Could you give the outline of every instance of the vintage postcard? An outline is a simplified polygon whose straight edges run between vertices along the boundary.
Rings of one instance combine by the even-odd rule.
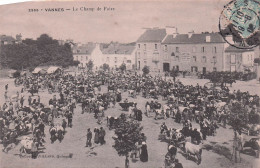
[[[23,0],[12,3],[1,0],[0,12],[0,168],[137,168],[260,168],[260,134],[260,0],[172,0],[166,1],[158,0],[110,1],[106,0],[92,1],[63,1],[59,0],[33,1]]]

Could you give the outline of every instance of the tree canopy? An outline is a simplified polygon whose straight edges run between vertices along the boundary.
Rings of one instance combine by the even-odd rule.
[[[0,51],[1,66],[6,68],[10,68],[14,69],[19,70],[23,68],[34,68],[40,65],[55,65],[65,67],[75,64],[73,61],[73,57],[71,47],[69,44],[65,43],[64,45],[60,45],[57,40],[54,39],[47,34],[43,34],[35,40],[31,39],[26,39],[21,42],[23,43],[15,44],[2,45]]]
[[[148,66],[145,65],[142,70],[144,75],[145,75],[149,74],[150,70]]]

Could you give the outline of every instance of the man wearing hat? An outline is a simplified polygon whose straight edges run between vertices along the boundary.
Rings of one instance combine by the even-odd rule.
[[[90,146],[91,148],[92,145],[91,141],[92,137],[92,131],[91,133],[90,128],[88,128],[87,137],[86,147]]]

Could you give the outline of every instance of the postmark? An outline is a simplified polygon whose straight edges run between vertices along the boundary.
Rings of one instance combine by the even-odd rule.
[[[234,0],[232,1],[226,5],[221,13],[219,20],[219,27],[220,33],[226,42],[235,47],[242,49],[254,48],[260,44],[260,27],[259,29],[260,21],[260,0]]]

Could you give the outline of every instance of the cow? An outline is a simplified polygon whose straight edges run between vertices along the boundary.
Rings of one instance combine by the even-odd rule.
[[[198,166],[200,164],[202,159],[201,157],[202,153],[202,149],[201,145],[196,145],[191,143],[191,142],[188,141],[184,143],[184,151],[186,155],[186,159],[189,159],[190,155],[193,155],[197,157],[197,162]]]

